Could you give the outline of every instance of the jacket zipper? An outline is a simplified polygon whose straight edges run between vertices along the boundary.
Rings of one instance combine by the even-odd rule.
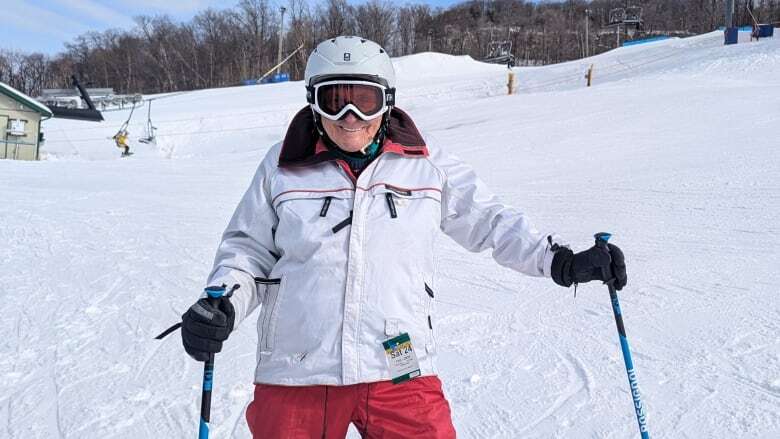
[[[389,192],[388,191],[385,195],[391,218],[397,218],[397,213],[395,205],[393,198],[393,194]]]
[[[320,217],[326,217],[328,211],[331,203],[332,197],[329,196],[325,198],[323,205],[320,212]]]
[[[432,310],[432,302],[434,298],[434,293],[430,286],[426,283],[424,283],[426,293],[429,296],[427,310],[427,317],[429,329],[432,331],[433,330],[432,323],[432,318],[431,314]],[[432,333],[431,336],[432,339]]]
[[[425,290],[429,297],[427,311],[427,317],[429,329],[429,335],[430,339],[429,342],[434,348],[436,343],[433,330],[431,312],[432,314],[432,308],[434,297],[434,293],[431,287],[425,282]]]
[[[335,234],[337,233],[348,225],[352,224],[353,215],[353,211],[350,211],[350,213],[349,217],[339,223],[332,228],[332,232]]]
[[[266,295],[266,300],[264,305],[267,309],[263,316],[262,329],[262,336],[260,343],[261,348],[267,351],[271,348],[269,345],[269,338],[270,326],[274,310],[278,300],[279,288],[272,298],[270,295]],[[281,281],[281,278],[269,278],[255,277],[255,283],[263,285],[280,285]]]

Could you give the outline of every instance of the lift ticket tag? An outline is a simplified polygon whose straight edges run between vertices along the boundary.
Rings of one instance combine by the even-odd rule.
[[[385,350],[393,384],[397,384],[411,379],[421,375],[418,360],[411,343],[408,333],[403,333],[382,343]]]

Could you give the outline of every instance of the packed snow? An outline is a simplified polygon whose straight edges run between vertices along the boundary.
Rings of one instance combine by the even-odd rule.
[[[429,52],[397,59],[399,106],[409,112],[426,137],[466,160],[504,201],[523,208],[540,230],[560,233],[577,251],[591,246],[594,232],[610,231],[627,256],[630,283],[619,296],[653,438],[780,438],[780,276],[777,264],[780,253],[780,38],[723,47],[722,33],[716,33],[622,48],[590,58],[552,66],[514,69],[517,93],[507,96],[507,68]],[[229,88],[157,96],[150,113],[158,135],[156,145],[141,144],[148,107],[137,107],[129,126],[134,156],[124,160],[110,138],[129,116],[129,110],[106,112],[103,124],[49,119],[44,124],[43,162],[0,161],[0,293],[4,312],[0,316],[0,438],[179,438],[197,434],[202,366],[185,355],[177,334],[159,342],[152,338],[177,320],[201,293],[221,233],[265,152],[283,137],[288,121],[305,103],[302,82],[280,84]],[[436,319],[440,372],[460,438],[626,438],[639,436],[606,286],[593,283],[566,290],[547,279],[525,277],[495,264],[488,253],[472,254],[441,239]],[[255,313],[231,336],[216,361],[212,424],[214,438],[249,438],[243,412],[251,399],[256,340]],[[584,73],[593,65],[594,86],[586,89]]]

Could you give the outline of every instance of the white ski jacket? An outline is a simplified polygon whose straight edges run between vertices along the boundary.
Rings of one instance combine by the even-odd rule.
[[[308,106],[295,115],[283,142],[269,150],[223,235],[208,284],[241,285],[231,300],[236,310],[236,325],[259,305],[256,383],[287,385],[345,385],[391,379],[382,342],[403,332],[409,333],[424,375],[435,374],[436,344],[432,314],[435,286],[434,244],[441,231],[472,252],[493,248],[493,258],[500,264],[529,275],[549,277],[553,254],[545,236],[534,229],[523,212],[500,203],[467,165],[432,145],[427,147],[409,116],[394,108],[382,153],[355,180],[346,164],[336,159],[318,138]]]

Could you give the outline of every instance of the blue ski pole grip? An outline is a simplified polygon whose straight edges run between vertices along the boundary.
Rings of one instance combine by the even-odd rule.
[[[224,295],[225,293],[225,285],[217,287],[213,286],[205,288],[205,292],[210,299],[218,299]]]
[[[596,245],[599,246],[605,246],[610,238],[611,238],[612,234],[605,232],[601,232],[596,234],[595,233],[594,237],[596,241]]]
[[[601,248],[605,250],[609,253],[608,240],[611,238],[612,234],[605,232],[601,232],[594,235],[596,248],[597,247]],[[602,267],[602,275],[605,280],[604,282],[610,285],[610,288],[612,288],[613,276],[610,268],[610,266]]]

